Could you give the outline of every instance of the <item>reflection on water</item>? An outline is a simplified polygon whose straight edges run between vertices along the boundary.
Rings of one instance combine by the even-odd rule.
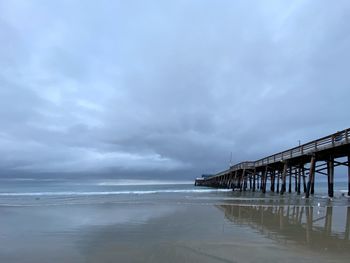
[[[350,253],[350,207],[344,206],[336,207],[330,206],[322,207],[285,205],[287,206],[268,206],[232,205],[220,205],[219,208],[224,211],[226,218],[236,225],[247,225],[267,237],[281,243],[294,243],[299,245],[303,245],[311,249],[331,252],[344,253]]]

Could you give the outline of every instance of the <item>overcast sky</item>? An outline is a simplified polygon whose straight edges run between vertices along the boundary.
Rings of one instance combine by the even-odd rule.
[[[257,159],[307,141],[349,127],[350,65],[350,1],[232,1],[228,0],[124,1],[61,1],[0,0],[0,174],[86,174],[109,175],[120,177],[150,175],[164,176],[193,177],[227,168],[232,151],[232,163]]]

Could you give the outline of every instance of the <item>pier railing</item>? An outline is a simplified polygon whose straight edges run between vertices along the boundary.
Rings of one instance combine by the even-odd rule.
[[[228,172],[232,172],[237,170],[248,169],[252,169],[274,163],[294,158],[313,153],[338,146],[350,143],[350,129],[344,129],[346,130],[336,132],[336,133],[327,136],[304,144],[270,156],[260,159],[256,161],[246,161],[233,165],[228,169],[220,172],[210,177],[211,178],[227,174]]]
[[[322,138],[318,139],[296,147],[290,149],[270,156],[261,159],[256,161],[255,162],[254,166],[257,167],[266,165],[280,161],[282,161],[308,154],[310,154],[337,146],[344,144],[350,143],[350,129],[346,129]]]
[[[244,161],[246,162],[242,162],[237,164],[230,167],[231,170],[245,169],[249,169],[254,168],[255,164],[255,162],[253,161]]]

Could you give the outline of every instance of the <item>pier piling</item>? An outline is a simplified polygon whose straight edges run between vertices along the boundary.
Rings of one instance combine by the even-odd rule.
[[[297,194],[300,195],[301,191],[300,192],[301,184],[301,165],[299,165],[298,170],[298,175],[297,190]]]
[[[284,165],[282,175],[282,182],[280,194],[283,195],[286,190],[286,178],[288,166],[287,162],[284,162]]]
[[[309,180],[307,185],[306,194],[306,198],[309,198],[310,194],[310,190],[312,195],[313,194],[312,189],[312,185],[314,181],[315,168],[316,158],[313,154],[313,156],[311,158],[309,174]]]
[[[350,154],[348,154],[348,160],[347,164],[348,168],[348,196],[350,196]]]
[[[291,188],[292,190],[292,167],[290,167],[289,170],[289,183],[288,192],[291,193],[292,192]]]
[[[334,195],[334,163],[334,159],[331,157],[330,157],[327,163],[327,169],[328,173],[327,173],[328,191],[328,196],[332,198]]]
[[[253,174],[253,187],[252,191],[255,192],[256,184],[256,169],[254,169]]]

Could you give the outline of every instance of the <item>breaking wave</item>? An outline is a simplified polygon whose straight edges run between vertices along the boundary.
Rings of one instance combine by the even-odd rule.
[[[0,196],[93,196],[114,195],[128,195],[132,194],[137,195],[150,194],[173,193],[205,193],[226,192],[233,191],[230,189],[176,189],[168,190],[151,190],[119,191],[105,191],[83,192],[22,192],[4,193],[0,193]]]
[[[110,180],[96,183],[98,184],[96,185],[103,186],[136,186],[151,185],[149,186],[158,185],[193,185],[193,181],[177,181],[157,180],[138,180],[134,179],[130,180],[121,179],[119,180]]]

